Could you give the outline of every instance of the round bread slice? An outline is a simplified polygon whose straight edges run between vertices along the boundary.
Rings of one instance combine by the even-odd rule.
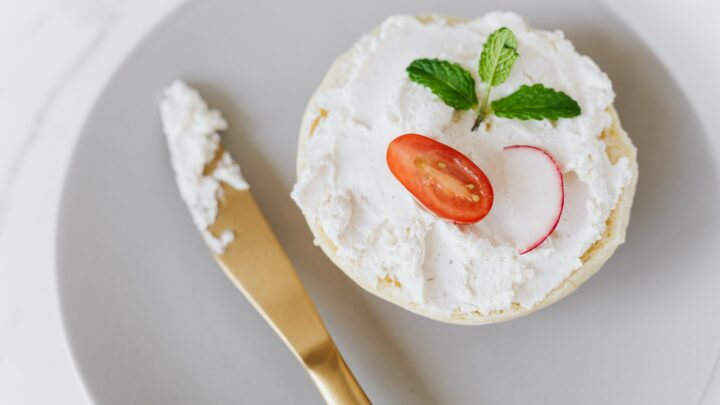
[[[356,277],[354,271],[336,255],[337,248],[327,236],[320,223],[307,220],[308,224],[318,244],[329,258],[354,281],[366,290],[382,298],[417,314],[443,322],[468,325],[481,325],[515,319],[551,305],[572,293],[583,283],[596,273],[613,254],[619,245],[624,244],[638,178],[637,151],[628,135],[622,128],[616,110],[611,106],[609,111],[613,119],[612,125],[599,135],[605,144],[608,157],[613,164],[623,157],[627,158],[632,174],[630,182],[623,189],[616,206],[606,221],[606,228],[603,236],[590,247],[581,258],[583,265],[574,271],[539,303],[529,309],[516,305],[508,309],[486,313],[477,312],[454,312],[446,316],[440,316],[412,303],[407,303],[401,298],[395,281],[389,277],[378,280],[376,285],[371,285]],[[318,109],[317,94],[336,83],[344,80],[340,66],[344,65],[350,53],[345,53],[335,60],[319,87],[311,98],[303,116],[303,122],[319,122],[322,116],[313,116]],[[312,124],[309,130],[300,132],[298,145],[297,172],[298,178],[303,168],[304,145],[317,124]],[[426,24],[441,21],[451,25],[468,21],[459,17],[442,17],[432,15],[417,17],[418,21]],[[368,35],[377,35],[377,29]]]

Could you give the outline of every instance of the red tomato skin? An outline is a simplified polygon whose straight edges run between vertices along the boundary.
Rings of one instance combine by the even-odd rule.
[[[460,152],[431,138],[418,134],[405,134],[394,139],[388,146],[386,158],[389,169],[398,180],[415,198],[419,203],[439,217],[460,224],[471,224],[482,220],[489,212],[492,207],[494,196],[492,186],[484,172],[471,160]],[[468,191],[458,189],[458,184],[465,186]],[[437,177],[449,180],[444,182]]]

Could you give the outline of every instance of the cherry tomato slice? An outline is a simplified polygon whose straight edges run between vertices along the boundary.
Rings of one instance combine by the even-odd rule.
[[[386,157],[390,171],[411,194],[427,209],[442,218],[463,224],[471,224],[479,221],[487,215],[493,204],[493,189],[488,179],[481,169],[459,151],[425,136],[417,134],[404,134],[393,140],[389,145]]]

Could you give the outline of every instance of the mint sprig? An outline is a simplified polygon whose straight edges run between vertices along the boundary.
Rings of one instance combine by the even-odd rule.
[[[412,62],[406,69],[409,76],[412,81],[428,87],[431,91],[448,105],[457,110],[465,110],[475,107],[478,103],[475,87],[475,81],[471,74],[464,69],[458,64],[436,59],[420,59]]]
[[[505,97],[492,102],[492,109],[497,116],[507,118],[511,118],[523,120],[540,120],[545,119],[556,120],[560,118],[571,118],[581,114],[581,109],[577,102],[570,97],[565,93],[544,87],[542,84],[535,84],[531,86],[523,85],[515,92]]]
[[[509,76],[515,60],[519,57],[517,38],[509,28],[502,27],[491,34],[485,43],[479,60],[478,75],[486,87],[480,104],[475,89],[475,81],[471,73],[456,63],[435,59],[421,59],[413,61],[407,69],[410,80],[428,88],[445,103],[456,110],[476,109],[478,115],[471,130],[476,130],[485,117],[492,112],[501,117],[525,120],[532,119],[536,120],[549,119],[570,118],[580,115],[581,111],[578,103],[566,94],[537,84],[531,86],[523,85],[515,92],[508,96],[490,103],[489,99],[492,87],[502,84]]]

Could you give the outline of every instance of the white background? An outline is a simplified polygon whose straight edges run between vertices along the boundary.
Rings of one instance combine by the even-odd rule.
[[[77,135],[92,104],[116,67],[133,47],[160,19],[185,0],[0,0],[0,404],[81,404],[87,402],[68,353],[58,312],[54,270],[55,223],[64,173]],[[718,151],[720,144],[720,124],[710,119],[717,116],[713,93],[720,89],[720,53],[718,49],[720,4],[710,0],[656,1],[606,0],[652,47],[676,78],[699,113]],[[720,384],[715,384],[706,398],[708,404],[720,403]]]

